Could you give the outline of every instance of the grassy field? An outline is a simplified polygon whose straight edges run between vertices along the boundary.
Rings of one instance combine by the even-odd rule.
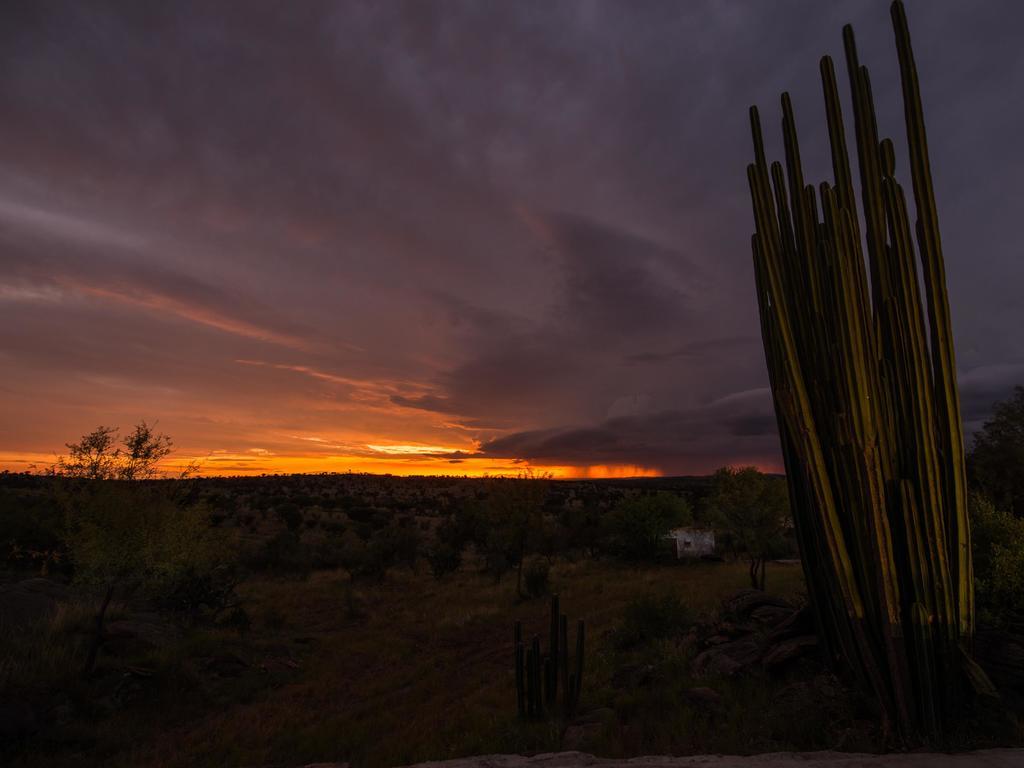
[[[313,761],[345,760],[358,767],[375,768],[479,753],[548,751],[562,747],[561,723],[523,723],[515,717],[512,622],[522,619],[528,634],[546,632],[547,600],[517,601],[512,577],[497,583],[469,567],[438,581],[423,569],[393,571],[383,584],[352,589],[344,572],[318,572],[305,579],[251,579],[243,587],[254,625],[244,637],[225,629],[193,630],[166,647],[144,650],[127,662],[149,674],[136,680],[133,705],[104,712],[18,757],[17,765],[48,765],[73,759],[80,765],[143,766],[299,765]],[[642,595],[676,595],[694,616],[714,610],[722,598],[747,585],[746,565],[721,563],[631,567],[608,561],[583,560],[556,564],[551,579],[571,620],[585,618],[589,634],[581,711],[608,708],[617,715],[598,731],[591,729],[585,748],[611,757],[646,753],[753,752],[785,748],[834,746],[835,728],[803,728],[788,734],[785,715],[772,705],[773,693],[787,681],[753,678],[725,681],[690,681],[688,675],[689,650],[676,638],[623,652],[612,641],[627,606]],[[778,594],[798,595],[802,587],[799,566],[771,565],[768,587]],[[691,685],[711,685],[724,695],[724,706],[711,713],[688,703],[681,692]],[[646,665],[653,670],[647,684],[623,686],[613,684],[617,669]]]

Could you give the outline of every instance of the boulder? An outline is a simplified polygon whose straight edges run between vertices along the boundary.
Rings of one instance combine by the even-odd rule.
[[[746,589],[738,592],[723,602],[724,613],[732,614],[741,619],[749,618],[755,609],[765,606],[769,606],[786,609],[792,613],[797,608],[791,603],[784,599],[758,590]]]
[[[604,727],[603,723],[588,723],[579,725],[571,725],[566,728],[563,734],[561,744],[563,750],[572,751],[578,751],[589,745],[594,739],[600,735]]]
[[[818,645],[818,641],[816,635],[804,635],[783,641],[773,646],[766,651],[762,660],[765,667],[770,668],[779,667],[816,649]]]
[[[767,624],[772,626],[776,626],[788,619],[794,614],[794,610],[789,607],[783,607],[772,605],[762,605],[755,609],[750,614],[751,618],[763,624]]]
[[[694,675],[698,677],[717,676],[730,676],[735,674],[757,662],[761,655],[760,645],[756,640],[742,639],[713,647],[699,654],[694,660],[692,666]]]

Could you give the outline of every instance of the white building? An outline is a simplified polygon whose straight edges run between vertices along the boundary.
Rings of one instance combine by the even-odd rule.
[[[689,527],[684,527],[671,530],[665,538],[674,540],[676,555],[680,559],[715,555],[715,533],[712,529]]]

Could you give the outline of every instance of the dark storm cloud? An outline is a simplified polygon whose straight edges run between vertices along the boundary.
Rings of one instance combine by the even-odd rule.
[[[770,394],[766,389],[733,394],[696,408],[613,418],[589,428],[560,428],[517,433],[500,438],[483,445],[483,452],[490,456],[522,457],[543,463],[622,464],[654,467],[666,473],[707,472],[726,462],[750,463],[761,462],[773,467],[777,462],[765,462],[765,457],[772,455],[777,439]]]
[[[778,451],[768,400],[729,394],[766,391],[753,293],[744,169],[750,155],[745,109],[760,103],[775,156],[779,156],[777,94],[792,91],[810,182],[830,176],[816,63],[822,53],[840,54],[840,26],[853,21],[863,59],[872,69],[882,131],[902,145],[902,120],[887,3],[717,0],[702,2],[354,2],[63,2],[12,0],[0,10],[0,355],[9,396],[0,407],[0,451],[60,445],[73,425],[159,414],[179,440],[246,451],[330,432],[338,445],[359,445],[370,437],[466,447],[479,440],[485,455],[580,464],[627,463],[683,472],[731,460],[776,462]],[[1024,111],[1013,98],[1024,85],[1019,3],[908,2],[929,127],[968,427],[983,420],[991,403],[1023,380],[1024,262],[1017,251]]]

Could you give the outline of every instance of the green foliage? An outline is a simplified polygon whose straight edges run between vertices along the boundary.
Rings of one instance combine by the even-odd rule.
[[[172,584],[184,571],[209,569],[219,559],[218,537],[213,535],[205,511],[197,507],[182,507],[158,488],[117,481],[100,481],[76,492],[70,501],[68,513],[67,540],[77,581],[99,585],[115,584],[127,588],[146,586],[155,589]]]
[[[543,540],[543,505],[548,493],[547,476],[534,475],[532,471],[527,471],[515,478],[493,478],[488,481],[485,503],[476,526],[478,552],[483,556],[486,570],[496,582],[512,568],[518,568],[517,591],[522,596],[522,580],[524,560],[528,553],[534,551]]]
[[[101,427],[68,446],[69,452],[51,468],[55,496],[65,512],[64,540],[77,582],[99,586],[105,594],[97,614],[94,635],[84,671],[92,672],[102,638],[105,616],[112,598],[139,591],[171,603],[194,619],[205,606],[215,615],[233,603],[235,579],[218,576],[217,568],[226,564],[222,533],[210,525],[208,512],[186,495],[178,495],[178,488],[155,481],[161,461],[170,453],[171,440],[142,422],[118,445],[116,428]]]
[[[613,553],[625,559],[637,561],[656,559],[664,546],[664,537],[674,528],[689,524],[693,518],[692,507],[686,499],[672,492],[660,491],[655,493],[629,496],[620,501],[607,516],[604,522],[605,530],[605,546]]]
[[[223,554],[219,546],[221,538],[211,530],[206,510],[180,497],[167,485],[145,481],[157,476],[160,462],[170,453],[171,440],[142,422],[118,444],[116,440],[117,428],[100,427],[68,446],[69,454],[58,459],[52,470],[55,495],[65,513],[64,538],[78,581],[111,587],[166,589],[184,574],[209,571]]]
[[[992,417],[975,436],[973,446],[968,459],[968,467],[973,483],[982,489],[998,506],[1009,510],[1018,517],[1024,518],[1024,386],[1017,386],[1012,397],[994,405]]]
[[[205,618],[215,621],[226,611],[232,612],[238,620],[237,611],[242,610],[239,597],[236,590],[241,581],[241,574],[233,564],[218,562],[216,558],[211,557],[202,562],[192,562],[184,565],[171,574],[160,587],[157,595],[159,605],[167,611],[186,618],[192,622]]]
[[[710,492],[704,499],[707,520],[726,532],[733,547],[747,555],[751,562],[752,587],[764,589],[764,569],[766,559],[778,556],[785,551],[784,532],[789,519],[789,506],[786,482],[784,478],[763,474],[753,467],[734,468],[724,467],[714,473]]]
[[[693,624],[693,617],[689,608],[674,595],[668,594],[660,596],[646,595],[631,602],[626,606],[621,625],[614,631],[614,642],[616,647],[623,650],[649,644],[655,641],[679,636]]]
[[[979,493],[973,493],[970,498],[975,584],[979,612],[986,623],[999,626],[1018,618],[1024,611],[1024,520],[996,506],[990,499]]]

